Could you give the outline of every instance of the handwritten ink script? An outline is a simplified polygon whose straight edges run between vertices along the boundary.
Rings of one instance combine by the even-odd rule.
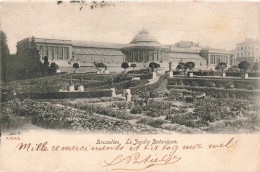
[[[34,144],[29,142],[28,143],[22,142],[16,145],[16,150],[28,153],[37,151],[40,152],[46,152],[48,151],[57,152],[109,152],[107,151],[114,152],[108,156],[104,157],[100,157],[99,162],[100,167],[108,169],[114,171],[122,171],[126,170],[131,171],[142,170],[150,168],[157,166],[168,166],[173,165],[183,160],[182,154],[189,152],[196,151],[204,150],[206,149],[210,151],[213,150],[225,150],[235,149],[239,141],[233,137],[218,143],[208,143],[184,144],[179,143],[175,140],[166,140],[146,139],[142,140],[136,139],[127,139],[123,141],[114,139],[112,140],[105,140],[97,139],[96,143],[84,145],[51,145],[48,141],[44,141],[39,143]]]

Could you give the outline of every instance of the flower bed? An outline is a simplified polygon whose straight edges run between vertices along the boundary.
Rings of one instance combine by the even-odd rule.
[[[213,99],[205,99],[194,103],[196,108],[192,112],[188,113],[174,114],[170,117],[166,118],[171,120],[173,122],[171,123],[176,123],[181,125],[185,125],[189,127],[198,128],[207,127],[211,123],[222,120],[230,120],[235,119],[239,116],[243,116],[248,118],[250,121],[252,117],[256,117],[251,113],[255,114],[259,113],[260,109],[257,104],[255,101],[255,103],[246,101],[240,102],[242,101],[237,101]],[[260,118],[255,119],[258,121],[255,125],[260,125]],[[239,126],[242,127],[244,126]]]
[[[206,93],[207,96],[210,96],[216,98],[235,98],[244,99],[253,100],[253,101],[258,99],[260,92],[258,91],[249,90],[235,89],[214,88],[210,87],[196,87],[186,86],[182,86],[176,85],[178,86],[170,85],[166,87],[169,89],[183,89],[193,91],[198,91]]]
[[[93,114],[89,111],[85,111],[77,110],[70,108],[59,106],[46,102],[40,102],[28,100],[21,101],[17,99],[11,102],[12,111],[15,115],[32,117],[32,123],[35,125],[46,128],[50,128],[59,129],[63,128],[74,129],[86,130],[97,131],[111,132],[126,133],[132,132],[137,133],[156,133],[155,129],[149,129],[143,126],[138,126],[140,125],[135,126],[121,120],[107,118]]]

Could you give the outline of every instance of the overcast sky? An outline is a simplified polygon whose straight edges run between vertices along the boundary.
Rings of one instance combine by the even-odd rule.
[[[115,3],[115,7],[97,8],[92,9],[84,6],[81,11],[79,4],[71,4],[67,2],[59,5],[55,2],[19,2],[14,3],[5,3],[1,5],[1,28],[7,35],[8,43],[11,53],[16,53],[16,41],[33,36],[42,38],[76,40],[85,40],[102,42],[121,43],[129,43],[138,32],[144,28],[150,32],[161,44],[173,44],[181,40],[192,41],[204,46],[208,45],[217,48],[225,48],[229,50],[234,48],[236,43],[243,41],[247,37],[258,38],[260,27],[260,3],[232,2],[227,3],[221,2],[127,2]]]

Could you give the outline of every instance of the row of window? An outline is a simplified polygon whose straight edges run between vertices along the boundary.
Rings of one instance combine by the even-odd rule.
[[[254,50],[254,46],[245,46],[243,47],[242,45],[241,47],[237,47],[237,50],[242,50],[240,51],[247,50]],[[255,50],[258,51],[258,48]]]
[[[224,63],[229,64],[229,59],[227,55],[210,55],[210,64],[212,64],[216,65],[220,63],[221,62],[226,62]],[[230,60],[230,65],[232,63]]]
[[[254,56],[254,51],[250,52],[250,51],[246,52],[237,53],[237,57],[250,56]]]
[[[67,47],[48,46],[44,46],[40,45],[39,47],[38,45],[40,55],[42,59],[46,56],[51,60],[57,59],[64,60],[68,60],[69,58],[69,48]]]
[[[131,62],[135,62],[152,61],[161,61],[159,62],[165,61],[167,60],[167,56],[165,52],[159,51],[160,52],[154,51],[148,51],[150,52],[146,51],[140,51],[138,54],[138,51],[127,51],[129,52],[125,52],[126,56],[126,61]]]
[[[74,56],[75,60],[78,60],[82,62],[96,62],[111,63],[117,63],[121,62],[122,64],[123,60],[123,56],[109,56],[93,55],[79,55],[77,54]]]

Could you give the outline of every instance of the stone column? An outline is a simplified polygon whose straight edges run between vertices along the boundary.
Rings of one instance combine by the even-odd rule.
[[[62,47],[62,59],[65,60],[65,49],[66,48]]]
[[[131,61],[134,61],[134,50],[132,50],[132,54]]]
[[[68,58],[69,60],[72,59],[72,46],[67,47],[69,48],[69,57]]]
[[[159,51],[157,49],[157,61],[159,61]]]
[[[140,60],[139,55],[139,50],[137,50],[137,58],[138,58],[137,62],[141,61]]]
[[[144,54],[145,54],[143,49],[143,61],[144,63],[145,61],[145,55]]]
[[[211,57],[214,57],[208,54],[208,67],[210,65],[210,61]]]

